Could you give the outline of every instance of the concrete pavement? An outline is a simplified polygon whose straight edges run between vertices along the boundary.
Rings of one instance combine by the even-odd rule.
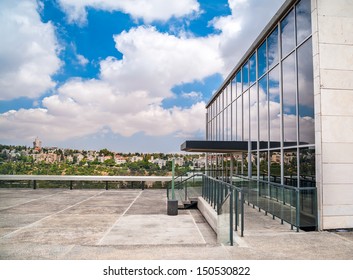
[[[236,244],[232,247],[217,244],[216,235],[197,209],[180,210],[177,216],[167,216],[165,190],[110,190],[24,189],[0,189],[0,259],[65,259],[147,259],[183,260],[212,259],[256,259],[260,260],[271,259],[330,259],[353,260],[353,232],[294,232],[288,224],[281,225],[279,221],[246,205],[244,238],[236,237]]]

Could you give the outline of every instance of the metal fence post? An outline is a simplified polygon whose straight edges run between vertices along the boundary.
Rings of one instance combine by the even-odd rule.
[[[296,192],[296,198],[297,196],[296,205],[296,222],[297,230],[295,231],[299,232],[300,222],[300,190],[297,189]]]
[[[239,230],[237,229],[238,227],[238,214],[239,216],[238,209],[239,197],[239,193],[237,189],[235,191],[235,231]]]
[[[244,197],[244,193],[242,188],[241,197],[241,237],[245,236],[244,235],[243,233],[244,231],[244,202],[245,204]]]
[[[229,208],[230,214],[230,228],[229,226],[230,230],[230,245],[233,246],[233,202],[234,204],[233,195],[233,189],[234,188],[230,187],[230,210]]]

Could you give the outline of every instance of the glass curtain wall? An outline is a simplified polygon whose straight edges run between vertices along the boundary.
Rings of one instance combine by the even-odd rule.
[[[246,153],[232,155],[234,162],[234,173],[297,187],[304,186],[315,186],[314,96],[313,91],[313,67],[311,29],[311,13],[310,0],[302,0],[296,2],[293,6],[259,44],[235,72],[234,76],[229,79],[224,88],[220,91],[207,108],[207,140],[248,141],[252,143],[253,149],[250,156]],[[230,156],[213,154],[212,158],[213,166],[222,167],[220,163]]]

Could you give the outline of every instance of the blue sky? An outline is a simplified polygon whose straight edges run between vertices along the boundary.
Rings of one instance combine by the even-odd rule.
[[[21,1],[1,0],[0,5],[0,34],[2,41],[0,48],[0,144],[30,145],[37,135],[42,141],[44,146],[56,146],[64,148],[91,149],[107,148],[119,152],[178,152],[181,143],[187,139],[203,139],[205,135],[205,105],[211,96],[280,6],[285,0],[262,1],[258,0],[112,0],[108,1],[88,0],[25,0]]]

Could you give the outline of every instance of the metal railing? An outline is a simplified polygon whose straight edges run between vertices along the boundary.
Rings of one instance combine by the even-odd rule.
[[[171,176],[85,176],[63,175],[0,175],[0,187],[8,187],[31,188],[36,189],[40,187],[45,188],[68,188],[72,189],[93,188],[117,189],[124,188],[139,188],[143,189],[146,187],[151,186],[157,188],[165,188],[167,183],[171,180]]]
[[[185,201],[201,196],[213,207],[216,212],[219,220],[221,215],[226,215],[227,225],[220,228],[218,234],[222,234],[224,240],[220,243],[226,243],[232,246],[233,244],[233,232],[240,229],[240,235],[244,236],[244,201],[245,195],[242,195],[243,191],[241,187],[235,186],[223,180],[214,178],[206,175],[203,173],[199,173],[195,172],[191,172],[182,176],[177,177],[178,180],[175,185],[175,191],[176,195],[181,201]],[[167,196],[169,199],[170,189],[170,183],[167,188]],[[223,232],[225,229],[226,233]]]
[[[222,177],[216,178],[208,176],[202,173],[183,175],[184,179],[176,183],[176,189],[179,194],[180,200],[188,200],[191,196],[193,187],[199,187],[200,182],[202,184],[201,191],[198,193],[214,208],[218,215],[224,213],[224,207],[229,207],[229,224],[229,243],[233,245],[233,227],[236,232],[240,227],[240,235],[244,236],[244,203],[246,202],[254,208],[257,207],[259,211],[264,211],[266,215],[272,215],[273,219],[277,218],[281,220],[281,224],[285,222],[291,225],[291,230],[295,227],[298,232],[299,229],[310,230],[316,230],[318,225],[317,212],[317,191],[316,187],[301,187],[299,188],[261,180],[251,179],[244,176]],[[168,196],[169,187],[167,187],[167,194]]]
[[[247,178],[243,177],[243,183],[242,183],[247,203],[252,205],[253,208],[258,207],[259,211],[263,210],[267,216],[267,214],[271,214],[274,220],[276,217],[281,220],[281,223],[286,222],[290,224],[292,229],[296,227],[297,232],[300,229],[316,230],[318,225],[317,216],[317,191],[316,187],[300,187],[300,188],[271,182]]]

